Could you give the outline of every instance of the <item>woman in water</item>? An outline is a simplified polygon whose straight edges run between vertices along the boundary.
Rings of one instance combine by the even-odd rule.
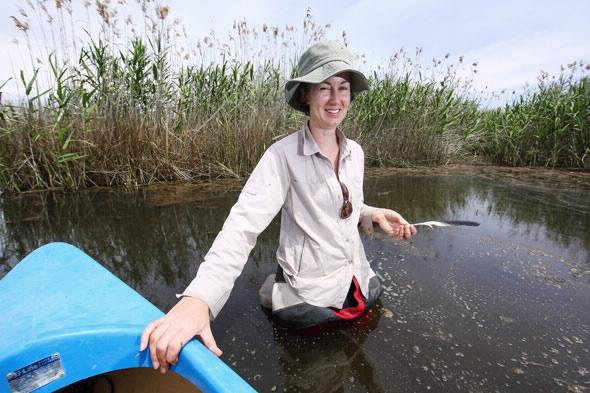
[[[344,135],[339,126],[345,118],[351,101],[361,92],[368,89],[368,79],[354,66],[351,52],[340,43],[329,41],[315,44],[303,53],[298,66],[299,76],[286,83],[286,98],[290,106],[307,114],[308,118],[302,128],[272,145],[264,154],[253,171],[193,280],[183,293],[179,302],[163,317],[149,324],[142,335],[141,351],[149,345],[153,367],[164,372],[177,361],[181,348],[195,336],[200,336],[204,344],[216,355],[221,355],[211,331],[210,323],[222,309],[259,235],[281,211],[280,239],[277,254],[277,273],[269,276],[261,289],[261,304],[271,309],[275,323],[282,327],[300,329],[337,320],[349,320],[359,317],[371,306],[381,293],[379,280],[368,263],[358,230],[359,223],[366,227],[376,224],[393,237],[409,239],[417,230],[395,211],[365,205],[363,197],[364,156],[362,148]]]

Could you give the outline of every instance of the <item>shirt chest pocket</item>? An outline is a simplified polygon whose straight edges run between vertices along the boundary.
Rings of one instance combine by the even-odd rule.
[[[294,195],[292,196],[296,201],[293,206],[294,211],[310,219],[314,220],[333,209],[333,198],[327,180],[323,178],[319,177],[318,178],[300,179],[294,179],[292,186]]]
[[[318,184],[325,183],[330,170],[327,160],[314,156],[308,156],[294,168],[292,176],[296,182],[308,184]]]
[[[316,157],[308,157],[302,165],[298,166],[292,175],[293,185],[296,191],[302,200],[312,199],[321,206],[326,206],[331,200],[330,192],[327,177],[331,175],[329,164],[323,160]]]
[[[297,169],[291,173],[294,204],[293,209],[299,213],[307,216],[312,219],[316,219],[320,217],[324,214],[328,214],[334,211],[334,207],[336,204],[336,198],[328,180],[328,176],[334,176],[329,167],[329,163],[311,157],[306,161],[304,165],[300,165]]]

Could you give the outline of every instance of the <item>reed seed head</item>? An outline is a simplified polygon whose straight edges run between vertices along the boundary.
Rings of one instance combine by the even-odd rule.
[[[25,22],[20,20],[14,16],[10,16],[14,23],[17,28],[18,29],[26,33],[28,31],[29,27],[28,23]]]
[[[164,20],[166,19],[168,15],[170,10],[168,6],[159,6],[161,7],[157,7],[156,12],[159,19]]]

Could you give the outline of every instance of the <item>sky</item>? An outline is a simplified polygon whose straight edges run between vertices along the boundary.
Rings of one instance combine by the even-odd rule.
[[[195,42],[213,31],[223,40],[231,32],[234,21],[247,21],[248,25],[260,30],[264,24],[281,27],[292,25],[300,29],[309,7],[315,23],[322,26],[328,25],[326,39],[341,39],[344,30],[348,44],[355,54],[363,54],[366,62],[363,66],[365,71],[385,64],[402,47],[412,58],[417,48],[421,48],[419,60],[426,68],[434,58],[442,59],[449,53],[451,61],[456,61],[461,55],[464,60],[462,72],[468,77],[472,77],[474,89],[500,92],[521,89],[526,85],[534,86],[541,70],[553,75],[560,74],[560,67],[576,61],[590,62],[590,0],[497,0],[493,1],[461,0],[343,0],[339,1],[303,0],[259,0],[255,1],[205,0],[171,0],[158,2],[162,6],[170,6],[169,20],[180,19],[187,32],[188,42]],[[0,46],[8,49],[0,59],[0,85],[21,68],[20,62],[29,63],[23,53],[22,33],[16,29],[10,15],[18,16],[19,8],[27,9],[26,0],[5,0],[0,10]],[[129,0],[127,5],[120,6],[120,14],[139,15],[137,0]],[[84,15],[83,0],[72,0],[72,5],[77,14]],[[2,89],[9,96],[14,88],[11,82]],[[476,63],[477,74],[473,73],[472,63]],[[15,37],[20,41],[19,46],[12,43]]]

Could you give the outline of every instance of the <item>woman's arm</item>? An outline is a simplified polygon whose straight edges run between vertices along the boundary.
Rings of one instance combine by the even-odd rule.
[[[373,224],[376,223],[380,226],[383,231],[396,238],[410,239],[416,232],[416,228],[410,224],[398,213],[390,209],[379,208],[367,205],[364,202],[364,193],[361,195],[359,224],[364,231],[369,234],[373,234]],[[364,184],[364,152],[362,155],[361,184]]]
[[[208,304],[212,318],[215,318],[226,302],[233,287],[234,281],[240,274],[252,249],[255,245],[258,235],[265,229],[280,210],[286,198],[290,183],[288,171],[280,155],[271,148],[264,154],[245,185],[236,203],[232,208],[220,232],[217,236],[199,269],[195,278],[185,290],[182,295],[200,298]]]
[[[235,280],[241,272],[254,245],[259,234],[265,229],[280,210],[287,196],[290,180],[286,165],[279,155],[271,147],[263,156],[252,173],[214,242],[201,265],[195,278],[182,294],[182,298],[166,315],[147,326],[142,335],[140,350],[144,350],[149,343],[151,357],[154,368],[166,372],[170,365],[176,363],[181,348],[196,335],[201,337],[202,341],[213,352],[220,357],[221,351],[216,344],[210,328],[210,322],[219,312],[227,300],[232,289]]]

